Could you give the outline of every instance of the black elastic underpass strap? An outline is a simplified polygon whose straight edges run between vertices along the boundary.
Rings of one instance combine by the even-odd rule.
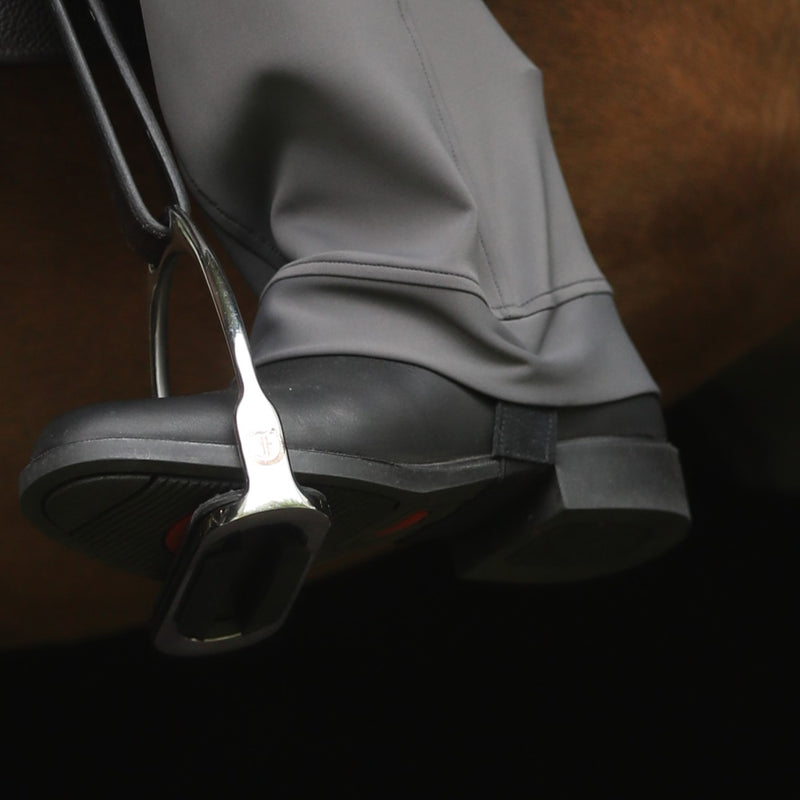
[[[492,450],[492,456],[543,464],[553,464],[555,460],[557,437],[557,412],[553,409],[545,409],[500,402],[496,408]]]
[[[63,42],[99,134],[106,161],[111,171],[113,188],[124,233],[128,241],[137,254],[152,264],[159,262],[170,235],[166,218],[160,220],[148,210],[137,187],[89,67],[79,40],[62,0],[49,0]],[[98,0],[85,0],[87,4],[141,120],[150,142],[152,151],[166,180],[171,197],[163,207],[176,206],[189,213],[189,199],[170,149],[120,42],[115,33],[102,3]]]

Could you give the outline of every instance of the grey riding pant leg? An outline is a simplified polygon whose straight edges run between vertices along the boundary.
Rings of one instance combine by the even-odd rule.
[[[621,325],[608,286],[586,246],[560,171],[547,127],[540,72],[512,43],[480,0],[143,0],[142,4],[159,99],[180,160],[197,199],[215,223],[232,258],[261,296],[252,338],[256,363],[310,355],[349,354],[378,357],[421,365],[494,397],[524,404],[569,405],[607,401],[657,390]]]

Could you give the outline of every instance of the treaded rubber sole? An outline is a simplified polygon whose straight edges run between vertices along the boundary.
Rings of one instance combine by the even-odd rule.
[[[491,582],[546,583],[582,580],[618,572],[658,556],[686,536],[690,519],[677,451],[668,443],[621,437],[594,437],[558,443],[555,468],[522,468],[515,474],[491,458],[436,465],[393,465],[331,454],[300,452],[291,455],[300,482],[325,494],[332,512],[332,527],[317,564],[381,544],[410,542],[440,536],[452,536],[457,571],[463,578]],[[24,511],[39,528],[72,547],[106,563],[157,579],[164,579],[174,556],[167,546],[169,533],[207,499],[241,485],[234,448],[188,449],[173,442],[150,442],[132,457],[128,441],[100,440],[49,450],[31,462],[21,476],[21,501]]]
[[[104,439],[54,447],[33,459],[20,478],[20,500],[24,513],[42,531],[77,550],[113,566],[156,579],[165,579],[174,555],[168,546],[172,534],[205,500],[242,486],[235,447],[194,445],[157,440],[147,442]],[[299,482],[324,494],[331,510],[332,526],[316,562],[321,563],[347,553],[396,542],[420,530],[435,526],[495,483],[501,470],[498,462],[488,457],[443,464],[417,465],[395,465],[335,454],[299,451],[289,454]]]

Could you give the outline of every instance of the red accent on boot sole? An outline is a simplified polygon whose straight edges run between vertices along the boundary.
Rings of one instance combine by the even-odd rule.
[[[188,514],[177,522],[170,528],[165,537],[164,543],[166,547],[172,554],[176,554],[188,529],[193,514]]]
[[[377,537],[385,537],[390,535],[407,529],[426,519],[429,515],[429,511],[418,511],[409,515],[393,525],[379,531],[374,535]]]

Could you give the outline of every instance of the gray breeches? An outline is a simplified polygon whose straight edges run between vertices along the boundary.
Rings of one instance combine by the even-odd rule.
[[[252,336],[256,362],[332,353],[374,356],[421,365],[494,397],[524,404],[571,405],[606,401],[657,390],[620,323],[608,286],[587,248],[557,162],[546,121],[540,71],[518,50],[478,0],[145,0],[142,4],[160,101],[179,159],[200,204],[215,223],[233,260],[262,296]]]

